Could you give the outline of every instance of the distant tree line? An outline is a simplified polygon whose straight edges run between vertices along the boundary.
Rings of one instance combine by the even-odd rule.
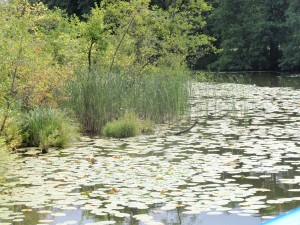
[[[216,39],[213,43],[214,48],[209,48],[204,53],[192,54],[186,57],[191,68],[198,69],[206,69],[227,71],[252,70],[265,70],[269,71],[284,70],[300,70],[300,0],[206,0],[205,2],[214,7],[202,15],[201,19],[206,19],[198,23],[207,25],[193,29],[194,34],[204,34]],[[51,8],[57,7],[65,10],[70,15],[75,14],[81,18],[88,14],[93,7],[101,4],[102,0],[31,0],[32,3],[40,1],[46,4]],[[176,5],[177,9],[184,10],[191,10],[190,6],[203,1],[191,0],[151,0],[150,7],[157,7],[164,10],[169,10]],[[197,12],[193,11],[195,19],[197,19]],[[117,2],[121,0],[110,0],[110,2]],[[190,21],[195,25],[195,21]]]
[[[215,0],[213,3],[215,9],[210,16],[212,26],[210,32],[218,40],[216,45],[220,50],[216,61],[210,66],[215,69],[228,70],[299,70],[300,68],[300,0],[295,0]]]

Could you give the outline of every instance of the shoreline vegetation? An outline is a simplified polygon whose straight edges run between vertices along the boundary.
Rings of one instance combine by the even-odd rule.
[[[1,29],[0,40],[3,46],[0,50],[3,63],[0,69],[1,75],[0,147],[10,149],[26,146],[37,147],[46,152],[50,147],[60,148],[68,145],[79,137],[79,133],[99,134],[121,138],[151,131],[153,124],[172,120],[185,114],[188,109],[189,85],[189,73],[185,61],[189,46],[176,44],[177,39],[187,40],[188,31],[181,29],[175,21],[165,21],[163,26],[154,19],[153,14],[164,20],[167,13],[161,10],[153,11],[148,8],[149,1],[109,3],[100,7],[95,6],[83,21],[74,16],[70,17],[59,9],[50,10],[43,3],[31,4],[25,1],[8,1],[0,4],[1,18]]]
[[[227,70],[263,70],[272,69],[295,70],[299,69],[298,55],[289,49],[297,41],[299,29],[293,28],[296,11],[293,7],[299,4],[295,1],[273,9],[284,9],[285,20],[280,22],[286,26],[286,33],[293,34],[294,40],[271,40],[272,48],[265,46],[262,54],[250,53],[258,56],[256,61],[247,55],[240,56],[244,53],[223,39],[230,36],[224,29],[213,25],[219,23],[220,15],[224,15],[230,1],[175,1],[171,1],[162,6],[160,2],[145,0],[121,1],[104,0],[90,7],[83,13],[70,13],[70,10],[57,7],[49,1],[8,0],[0,2],[0,83],[0,148],[13,149],[24,146],[36,146],[46,152],[51,147],[61,148],[68,145],[78,138],[80,133],[88,133],[121,138],[151,131],[153,124],[178,120],[189,111],[188,100],[190,92],[191,69],[203,68],[199,65],[206,65],[205,69]],[[195,79],[202,82],[213,81],[217,78],[206,73],[198,73]],[[252,63],[237,62],[231,57],[242,58]],[[217,61],[205,62],[206,59],[214,59],[218,57]],[[258,16],[264,16],[261,8]],[[227,22],[235,27],[239,24]],[[264,67],[258,62],[265,62]],[[251,51],[257,49],[250,46]],[[241,4],[247,8],[247,3]],[[268,50],[280,51],[274,53]],[[282,49],[275,48],[282,45]]]
[[[178,118],[186,113],[188,109],[189,83],[187,71],[177,71],[175,75],[169,68],[161,69],[157,74],[132,76],[125,76],[118,74],[116,75],[112,74],[108,77],[104,74],[96,71],[88,74],[79,73],[74,81],[69,82],[67,89],[69,94],[66,99],[62,104],[75,113],[76,117],[83,126],[84,131],[95,134],[101,134],[105,125],[109,122],[123,117],[126,113],[131,112],[135,115],[136,119],[149,120],[155,123],[159,123],[172,120]]]

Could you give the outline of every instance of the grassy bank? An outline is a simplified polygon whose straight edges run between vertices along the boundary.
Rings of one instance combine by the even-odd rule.
[[[23,141],[23,145],[30,146],[38,146],[45,150],[46,150],[50,147],[64,147],[76,140],[79,136],[78,133],[79,129],[78,124],[73,121],[66,111],[59,110],[46,107],[41,107],[30,111],[23,117],[22,132]]]
[[[20,147],[38,147],[45,151],[47,151],[51,147],[64,147],[70,144],[74,141],[79,138],[79,127],[77,123],[72,120],[70,115],[65,111],[60,110],[47,107],[39,107],[23,113],[9,113],[7,119],[0,134],[0,147],[8,149],[14,149]],[[4,116],[2,112],[1,119],[1,126],[4,121]]]
[[[112,74],[108,77],[104,74],[100,72],[84,73],[77,73],[75,79],[72,79],[66,86],[67,100],[61,101],[63,110],[42,106],[26,111],[17,111],[9,114],[1,113],[0,116],[1,127],[4,123],[3,129],[0,133],[0,147],[4,147],[10,149],[14,149],[20,147],[38,147],[43,150],[47,150],[51,147],[63,147],[68,145],[79,137],[79,125],[81,123],[82,131],[87,132],[120,138],[125,137],[134,136],[138,134],[147,132],[152,129],[152,122],[156,123],[170,121],[179,117],[185,113],[188,109],[189,86],[188,77],[184,70],[174,72],[168,69],[164,69],[154,74],[139,76],[129,76]],[[71,111],[75,116],[69,116]],[[77,124],[72,118],[76,118]]]

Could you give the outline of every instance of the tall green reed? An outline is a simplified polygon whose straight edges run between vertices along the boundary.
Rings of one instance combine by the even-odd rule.
[[[72,109],[87,132],[100,133],[106,123],[121,117],[127,112],[133,112],[141,119],[149,119],[155,122],[159,122],[170,121],[176,117],[178,117],[186,112],[188,108],[189,87],[187,74],[183,72],[177,73],[168,69],[164,69],[150,75],[129,76],[118,74],[112,74],[108,77],[103,73],[96,71],[88,73],[77,73],[75,79],[70,81],[67,88],[68,94],[67,101],[63,102],[64,107]]]

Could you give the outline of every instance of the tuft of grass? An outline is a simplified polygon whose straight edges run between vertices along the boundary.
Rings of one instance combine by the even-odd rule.
[[[139,128],[141,133],[146,134],[150,134],[154,132],[153,122],[152,124],[151,120],[147,119],[145,120],[139,120]]]
[[[123,117],[119,119],[112,122],[107,123],[104,128],[103,131],[104,136],[109,137],[119,138],[123,138],[132,137],[137,135],[140,134],[140,125],[139,120],[135,114],[133,113],[126,113]]]
[[[40,147],[44,150],[46,150],[50,147],[64,147],[68,145],[80,137],[78,133],[79,128],[77,124],[68,116],[66,112],[58,109],[54,109],[46,107],[41,107],[30,111],[24,116],[23,120],[22,131],[23,141],[24,145],[29,146],[35,146]]]
[[[158,70],[154,73],[147,75],[135,75],[129,76],[118,74],[111,74],[108,78],[105,74],[98,71],[93,71],[90,73],[78,72],[75,79],[70,81],[68,85],[68,99],[62,104],[73,111],[82,125],[86,132],[96,133],[100,134],[106,123],[113,121],[115,118],[119,118],[128,111],[133,111],[140,119],[148,119],[154,122],[161,122],[170,121],[177,117],[184,114],[188,109],[189,86],[188,75],[184,70],[175,72],[168,68]]]

